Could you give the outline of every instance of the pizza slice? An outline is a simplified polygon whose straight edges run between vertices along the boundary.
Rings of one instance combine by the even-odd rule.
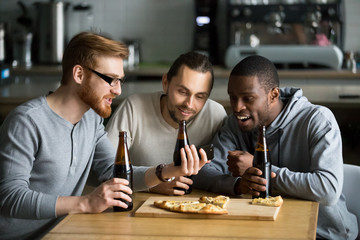
[[[210,197],[204,196],[200,197],[199,202],[211,204],[218,206],[222,208],[226,208],[228,203],[230,200],[231,199],[227,196],[220,195],[215,197]]]
[[[188,213],[212,214],[227,214],[228,212],[225,207],[230,198],[224,196],[220,196],[213,198],[208,197],[204,196],[197,201],[185,201],[163,200],[154,201],[154,205],[159,208],[165,209],[173,212]]]
[[[270,206],[275,207],[279,207],[283,204],[283,200],[281,196],[280,195],[275,197],[260,198],[256,198],[252,199],[252,204],[257,205]]]
[[[206,203],[200,203],[196,201],[197,202],[191,203],[182,203],[178,205],[177,205],[170,209],[170,210],[174,212],[189,213],[197,213],[203,208],[206,206]]]
[[[221,207],[213,204],[206,204],[206,206],[199,210],[199,213],[206,214],[226,214],[228,213],[227,209]]]
[[[155,201],[154,204],[155,206],[160,208],[169,210],[174,209],[175,209],[181,205],[195,204],[200,202],[198,201],[183,201],[165,200],[157,200],[159,201]]]

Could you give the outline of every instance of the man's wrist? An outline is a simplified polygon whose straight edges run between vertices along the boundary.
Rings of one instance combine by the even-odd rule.
[[[234,191],[235,195],[240,195],[242,194],[240,190],[240,185],[241,177],[237,178],[237,179],[234,185]]]
[[[166,164],[159,164],[156,168],[155,172],[156,174],[156,175],[161,182],[169,182],[173,180],[174,178],[175,177],[168,178],[164,178],[163,173],[164,168],[166,167]]]

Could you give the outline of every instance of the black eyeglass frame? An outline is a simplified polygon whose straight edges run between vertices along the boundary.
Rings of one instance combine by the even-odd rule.
[[[94,73],[109,84],[111,87],[115,87],[119,81],[121,86],[122,85],[123,85],[126,79],[125,75],[123,78],[115,78],[107,76],[88,67],[85,67]]]

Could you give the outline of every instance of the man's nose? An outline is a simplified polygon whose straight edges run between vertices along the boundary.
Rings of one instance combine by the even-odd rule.
[[[233,105],[233,111],[236,112],[240,112],[242,110],[246,109],[246,107],[242,100],[240,99],[238,99]]]
[[[186,102],[185,102],[187,107],[190,108],[192,108],[194,100],[194,96],[189,96],[186,98]]]
[[[117,85],[112,88],[111,91],[112,93],[116,95],[120,95],[122,91],[122,87],[120,81],[118,81]]]

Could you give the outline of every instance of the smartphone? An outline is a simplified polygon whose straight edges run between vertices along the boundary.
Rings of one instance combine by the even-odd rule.
[[[208,145],[197,147],[197,149],[199,157],[200,157],[200,153],[199,152],[200,148],[201,148],[206,152],[208,160],[212,160],[214,156],[213,149],[213,144],[210,144]]]

